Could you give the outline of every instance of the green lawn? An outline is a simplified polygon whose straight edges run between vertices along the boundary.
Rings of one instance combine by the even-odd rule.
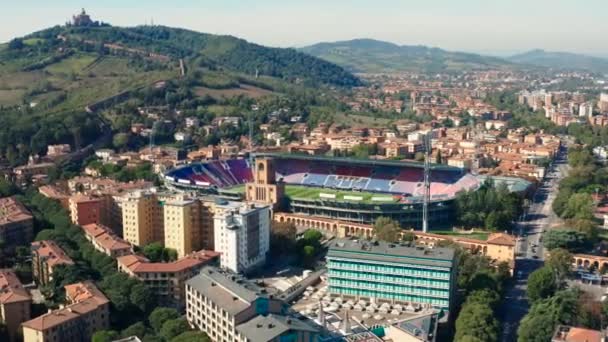
[[[458,237],[468,238],[472,239],[486,241],[490,233],[486,232],[476,232],[469,234],[460,233],[456,232],[449,230],[451,231],[431,231],[432,233],[442,235],[446,235]]]
[[[336,200],[347,202],[372,203],[393,203],[397,201],[391,195],[367,192],[351,191],[343,191],[313,187],[293,185],[286,185],[285,190],[287,196],[294,199],[317,199],[334,200],[331,198],[321,198],[321,194],[335,195],[335,200]],[[240,185],[223,190],[226,191],[236,193],[244,193],[245,189],[245,185]],[[344,196],[361,197],[361,200],[353,199],[345,199]],[[376,200],[372,201],[372,197],[383,198],[386,200]]]

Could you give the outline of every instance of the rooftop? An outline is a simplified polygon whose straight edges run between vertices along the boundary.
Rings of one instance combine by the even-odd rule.
[[[199,274],[193,278],[187,281],[188,285],[204,295],[233,315],[234,315],[246,309],[258,298],[266,295],[267,291],[266,289],[256,284],[233,273],[224,271],[218,268],[208,266],[203,268]]]
[[[128,255],[117,258],[117,262],[127,268],[134,273],[157,273],[168,272],[166,273],[181,272],[210,262],[210,261],[219,257],[220,253],[212,251],[201,250],[185,256],[176,261],[167,263],[153,263],[144,257],[136,255]]]
[[[5,304],[18,302],[25,301],[31,301],[31,297],[28,291],[24,288],[22,284],[16,275],[12,270],[4,269],[0,269],[0,304]]]
[[[399,244],[392,244],[381,241],[375,241],[373,242],[355,239],[336,239],[331,244],[327,256],[329,258],[338,258],[361,259],[380,262],[407,263],[430,266],[441,267],[452,267],[455,257],[454,250],[450,248],[428,248],[420,246],[413,247],[409,245]]]
[[[112,251],[122,250],[131,248],[131,244],[130,244],[121,238],[115,235],[111,230],[111,229],[103,225],[94,223],[92,224],[84,225],[82,227],[86,235],[90,236],[94,240],[105,249]]]
[[[4,224],[13,222],[17,222],[27,220],[31,220],[33,217],[29,210],[13,197],[5,197],[0,199],[0,224]]]
[[[249,340],[254,341],[270,341],[279,337],[283,334],[291,330],[317,332],[318,330],[299,320],[289,317],[270,314],[271,315],[266,316],[259,315],[252,319],[236,327],[236,330]]]
[[[600,331],[583,328],[566,326],[562,326],[558,326],[554,335],[552,339],[553,342],[603,342],[604,334]]]
[[[81,299],[79,301],[35,318],[23,323],[23,326],[38,331],[44,331],[63,324],[78,318],[82,315],[87,314],[96,310],[102,305],[109,303],[108,299],[90,282],[85,282],[66,286],[66,294],[74,296],[72,299]]]
[[[44,258],[48,266],[52,267],[60,264],[73,265],[74,263],[70,257],[53,241],[49,240],[44,240],[40,241],[36,241],[31,244],[33,250],[40,258]]]

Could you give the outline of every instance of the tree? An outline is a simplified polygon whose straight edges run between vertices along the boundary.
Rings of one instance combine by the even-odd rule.
[[[576,325],[579,293],[578,290],[563,290],[555,293],[555,295],[549,298],[540,300],[534,303],[528,313],[521,321],[518,331],[518,342],[545,342],[550,340],[555,330],[556,324]]]
[[[590,242],[587,238],[585,234],[569,229],[554,229],[546,232],[544,236],[544,246],[550,251],[556,248],[563,248],[569,251],[577,251],[583,249],[588,246]]]
[[[153,305],[155,297],[150,293],[150,291],[143,283],[139,282],[139,283],[132,285],[129,297],[130,302],[136,306],[143,312],[148,312]]]
[[[402,234],[401,240],[405,242],[410,242],[415,241],[416,237],[416,236],[414,233],[410,231],[407,231]]]
[[[576,193],[569,198],[561,215],[561,217],[566,218],[571,218],[589,220],[593,219],[593,214],[595,205],[593,199],[589,194],[583,193]]]
[[[114,135],[112,142],[113,142],[113,146],[118,149],[121,150],[126,147],[129,141],[129,134],[125,133],[118,133]]]
[[[144,245],[143,252],[144,256],[152,262],[161,262],[163,257],[164,246],[159,242],[153,242],[149,244],[145,246]]]
[[[399,241],[399,234],[402,230],[398,222],[388,217],[378,217],[375,222],[373,227],[374,235],[380,240],[392,243]]]
[[[121,332],[122,337],[124,338],[132,336],[136,336],[141,339],[142,338],[146,335],[146,331],[147,329],[144,323],[142,322],[138,322],[128,327]]]
[[[549,298],[554,294],[557,289],[556,274],[552,268],[545,266],[531,273],[528,279],[528,284],[527,291],[528,299],[533,303],[541,299]]]
[[[159,335],[167,341],[169,341],[175,337],[191,329],[190,328],[185,318],[178,318],[176,319],[169,320],[163,323]]]
[[[98,331],[93,334],[92,338],[92,342],[111,342],[119,338],[119,334],[115,331],[109,330],[101,330],[103,331]]]
[[[277,222],[273,222],[271,227],[270,242],[270,249],[272,253],[277,255],[287,253],[290,251],[292,251],[295,244],[297,230],[294,224],[290,222]]]
[[[211,342],[210,338],[209,337],[206,333],[198,331],[189,331],[183,333],[172,339],[171,338],[171,342]]]
[[[561,248],[556,248],[551,251],[548,259],[546,260],[545,265],[551,268],[556,273],[557,279],[561,281],[569,274],[572,267],[572,263],[573,259],[572,254],[568,250]]]
[[[466,341],[468,336],[483,341],[489,342],[498,341],[499,324],[494,316],[494,312],[489,305],[481,303],[473,303],[464,305],[456,321],[456,327],[455,342]]]
[[[148,318],[150,325],[156,332],[160,332],[164,322],[179,318],[180,316],[176,310],[171,308],[160,307],[155,309],[151,313]]]

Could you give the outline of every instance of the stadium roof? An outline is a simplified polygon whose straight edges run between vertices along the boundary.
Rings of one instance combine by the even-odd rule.
[[[338,163],[359,164],[373,166],[386,166],[403,167],[424,168],[424,163],[412,161],[386,160],[364,159],[322,156],[313,156],[301,154],[277,153],[256,153],[252,155],[256,158],[261,157],[267,157],[277,159],[295,159],[324,161],[328,161]],[[457,171],[461,172],[465,171],[464,169],[440,164],[431,164],[430,169],[435,170]]]

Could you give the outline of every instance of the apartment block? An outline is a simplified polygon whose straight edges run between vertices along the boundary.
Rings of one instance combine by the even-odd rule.
[[[202,234],[201,205],[200,201],[193,199],[188,199],[183,197],[164,202],[164,246],[176,250],[179,258],[183,257],[188,254],[201,249]]]
[[[32,298],[28,291],[24,287],[16,275],[12,270],[4,269],[0,269],[0,323],[6,326],[8,333],[10,342],[15,342],[20,334],[20,327],[21,323],[30,319]]]
[[[102,223],[103,207],[103,199],[79,194],[75,195],[70,197],[69,202],[69,209],[72,222],[77,225],[85,225],[95,223]]]
[[[121,199],[123,230],[123,238],[127,241],[137,246],[143,246],[152,242],[164,240],[163,229],[163,211],[161,199],[157,193],[152,191],[136,191],[124,195]]]
[[[397,303],[450,311],[455,287],[456,265],[456,258],[453,249],[443,248],[412,247],[404,245],[389,244],[384,242],[371,242],[354,239],[339,239],[331,243],[327,256],[329,292],[332,296],[339,296],[345,298],[352,298],[358,300],[362,298],[378,302]]]
[[[270,205],[239,202],[227,202],[219,203],[215,207],[214,225],[215,249],[222,254],[220,260],[221,267],[228,269],[236,273],[247,272],[256,267],[262,266],[266,260],[266,255],[269,249],[271,210]]]
[[[109,227],[99,224],[94,223],[82,226],[86,239],[93,245],[96,250],[109,256],[115,258],[133,253],[132,245],[127,242],[113,233],[113,232]]]
[[[187,255],[174,262],[166,263],[153,263],[141,256],[135,255],[128,255],[117,258],[117,262],[119,271],[126,273],[141,280],[151,291],[158,300],[160,305],[172,307],[182,310],[185,308],[185,282],[197,274],[206,265],[216,263],[220,254],[216,252],[203,250],[198,252]]]
[[[109,329],[110,323],[109,301],[105,295],[90,281],[65,286],[66,296],[66,306],[43,315],[23,323],[23,332],[24,342],[78,342],[91,340],[92,335],[97,331]]]
[[[74,263],[70,257],[54,242],[49,240],[44,240],[31,243],[32,261],[32,270],[34,278],[39,284],[44,285],[48,284],[53,279],[52,277],[54,268],[60,265],[73,265]]]
[[[299,341],[318,341],[318,329],[290,316],[288,305],[268,292],[263,288],[232,273],[225,272],[215,267],[205,267],[200,274],[186,282],[187,301],[186,306],[186,316],[189,323],[193,328],[203,331],[209,335],[212,341],[221,342],[234,342]]]
[[[0,239],[3,241],[9,246],[21,245],[30,243],[33,238],[33,215],[18,201],[12,197],[6,197],[4,198],[0,198]]]

